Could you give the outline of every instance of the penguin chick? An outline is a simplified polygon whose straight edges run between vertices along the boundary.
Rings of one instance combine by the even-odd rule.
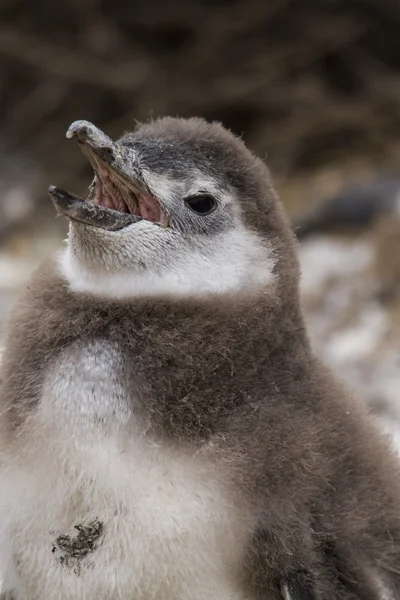
[[[295,233],[300,240],[317,233],[339,230],[346,230],[350,231],[367,227],[373,220],[382,215],[389,215],[400,216],[400,178],[381,179],[363,184],[350,186],[337,195],[325,200],[310,213],[295,219],[293,226]]]
[[[48,190],[58,212],[71,220],[67,246],[36,273],[19,300],[11,317],[4,359],[1,399],[0,554],[6,569],[4,591],[16,600],[188,600],[378,600],[386,589],[398,597],[400,589],[400,481],[397,459],[362,407],[340,387],[312,353],[300,307],[297,245],[271,184],[267,167],[219,124],[202,121],[166,118],[142,125],[115,142],[89,122],[73,123],[67,135],[76,139],[93,165],[95,176],[88,201],[53,186]]]

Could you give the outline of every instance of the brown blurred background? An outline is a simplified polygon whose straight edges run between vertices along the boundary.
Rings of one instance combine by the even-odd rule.
[[[320,228],[301,238],[304,304],[316,349],[343,379],[369,402],[387,427],[392,427],[400,413],[400,162],[400,0],[243,0],[216,2],[209,0],[164,1],[102,0],[1,0],[0,15],[0,344],[3,336],[4,323],[16,293],[37,263],[65,237],[66,223],[55,216],[45,191],[50,182],[82,194],[92,178],[90,169],[76,146],[65,139],[65,130],[74,119],[89,119],[115,138],[137,121],[167,114],[220,120],[243,138],[256,153],[267,159],[284,203],[294,221],[354,184],[342,203],[342,212],[372,200],[377,207],[368,223],[354,217],[356,227],[335,226],[328,234]],[[378,208],[389,200],[390,211]],[[378,179],[382,188],[373,187]]]

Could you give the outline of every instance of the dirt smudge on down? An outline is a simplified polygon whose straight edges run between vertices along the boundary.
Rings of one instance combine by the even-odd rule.
[[[103,524],[96,518],[94,521],[87,524],[79,524],[74,527],[78,534],[74,536],[64,534],[57,537],[52,548],[52,553],[56,555],[57,561],[61,564],[72,569],[78,576],[81,572],[81,561],[89,555],[93,553],[101,542],[101,538],[104,530]]]

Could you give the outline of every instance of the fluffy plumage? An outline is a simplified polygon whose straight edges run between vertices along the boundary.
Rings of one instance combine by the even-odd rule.
[[[292,598],[327,600],[377,600],[385,589],[400,592],[399,463],[361,405],[343,390],[313,355],[303,321],[298,292],[299,273],[296,244],[270,182],[267,168],[222,126],[197,120],[164,119],[140,127],[120,142],[130,147],[148,180],[164,182],[156,191],[162,206],[168,201],[170,213],[180,200],[165,182],[186,180],[194,169],[223,191],[226,217],[222,230],[242,231],[246,248],[247,231],[259,241],[260,255],[252,269],[263,269],[267,260],[269,275],[262,279],[240,278],[231,286],[204,290],[186,285],[190,272],[180,271],[181,288],[118,295],[118,288],[101,292],[77,287],[65,271],[66,252],[71,254],[76,272],[82,267],[109,281],[102,255],[94,265],[100,231],[72,222],[69,245],[63,255],[44,265],[35,275],[18,302],[11,319],[3,369],[1,433],[0,517],[3,527],[0,551],[8,565],[6,587],[19,600],[86,598],[96,600],[204,599],[237,600]],[[185,215],[181,212],[182,252],[193,246],[193,237],[200,236],[212,270],[222,232],[215,223],[202,233],[185,231]],[[131,290],[142,276],[131,254]],[[113,239],[111,270],[118,260],[118,237]],[[123,250],[123,270],[129,278],[129,258]],[[142,230],[126,228],[134,243]],[[99,533],[86,541],[83,528]],[[153,280],[163,264],[158,261]],[[163,261],[169,255],[165,243]],[[147,269],[153,268],[149,253]]]

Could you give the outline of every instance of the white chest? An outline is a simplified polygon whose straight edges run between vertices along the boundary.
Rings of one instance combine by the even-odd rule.
[[[0,489],[7,491],[1,517],[9,528],[8,553],[13,559],[15,573],[10,575],[18,592],[18,600],[72,600],[160,600],[164,599],[185,600],[243,600],[238,583],[241,573],[241,559],[251,520],[249,516],[237,508],[225,474],[207,452],[194,452],[155,443],[135,426],[134,405],[125,398],[123,391],[124,372],[115,349],[100,348],[96,358],[85,352],[74,360],[68,355],[57,365],[45,389],[40,409],[24,447],[0,477]]]

